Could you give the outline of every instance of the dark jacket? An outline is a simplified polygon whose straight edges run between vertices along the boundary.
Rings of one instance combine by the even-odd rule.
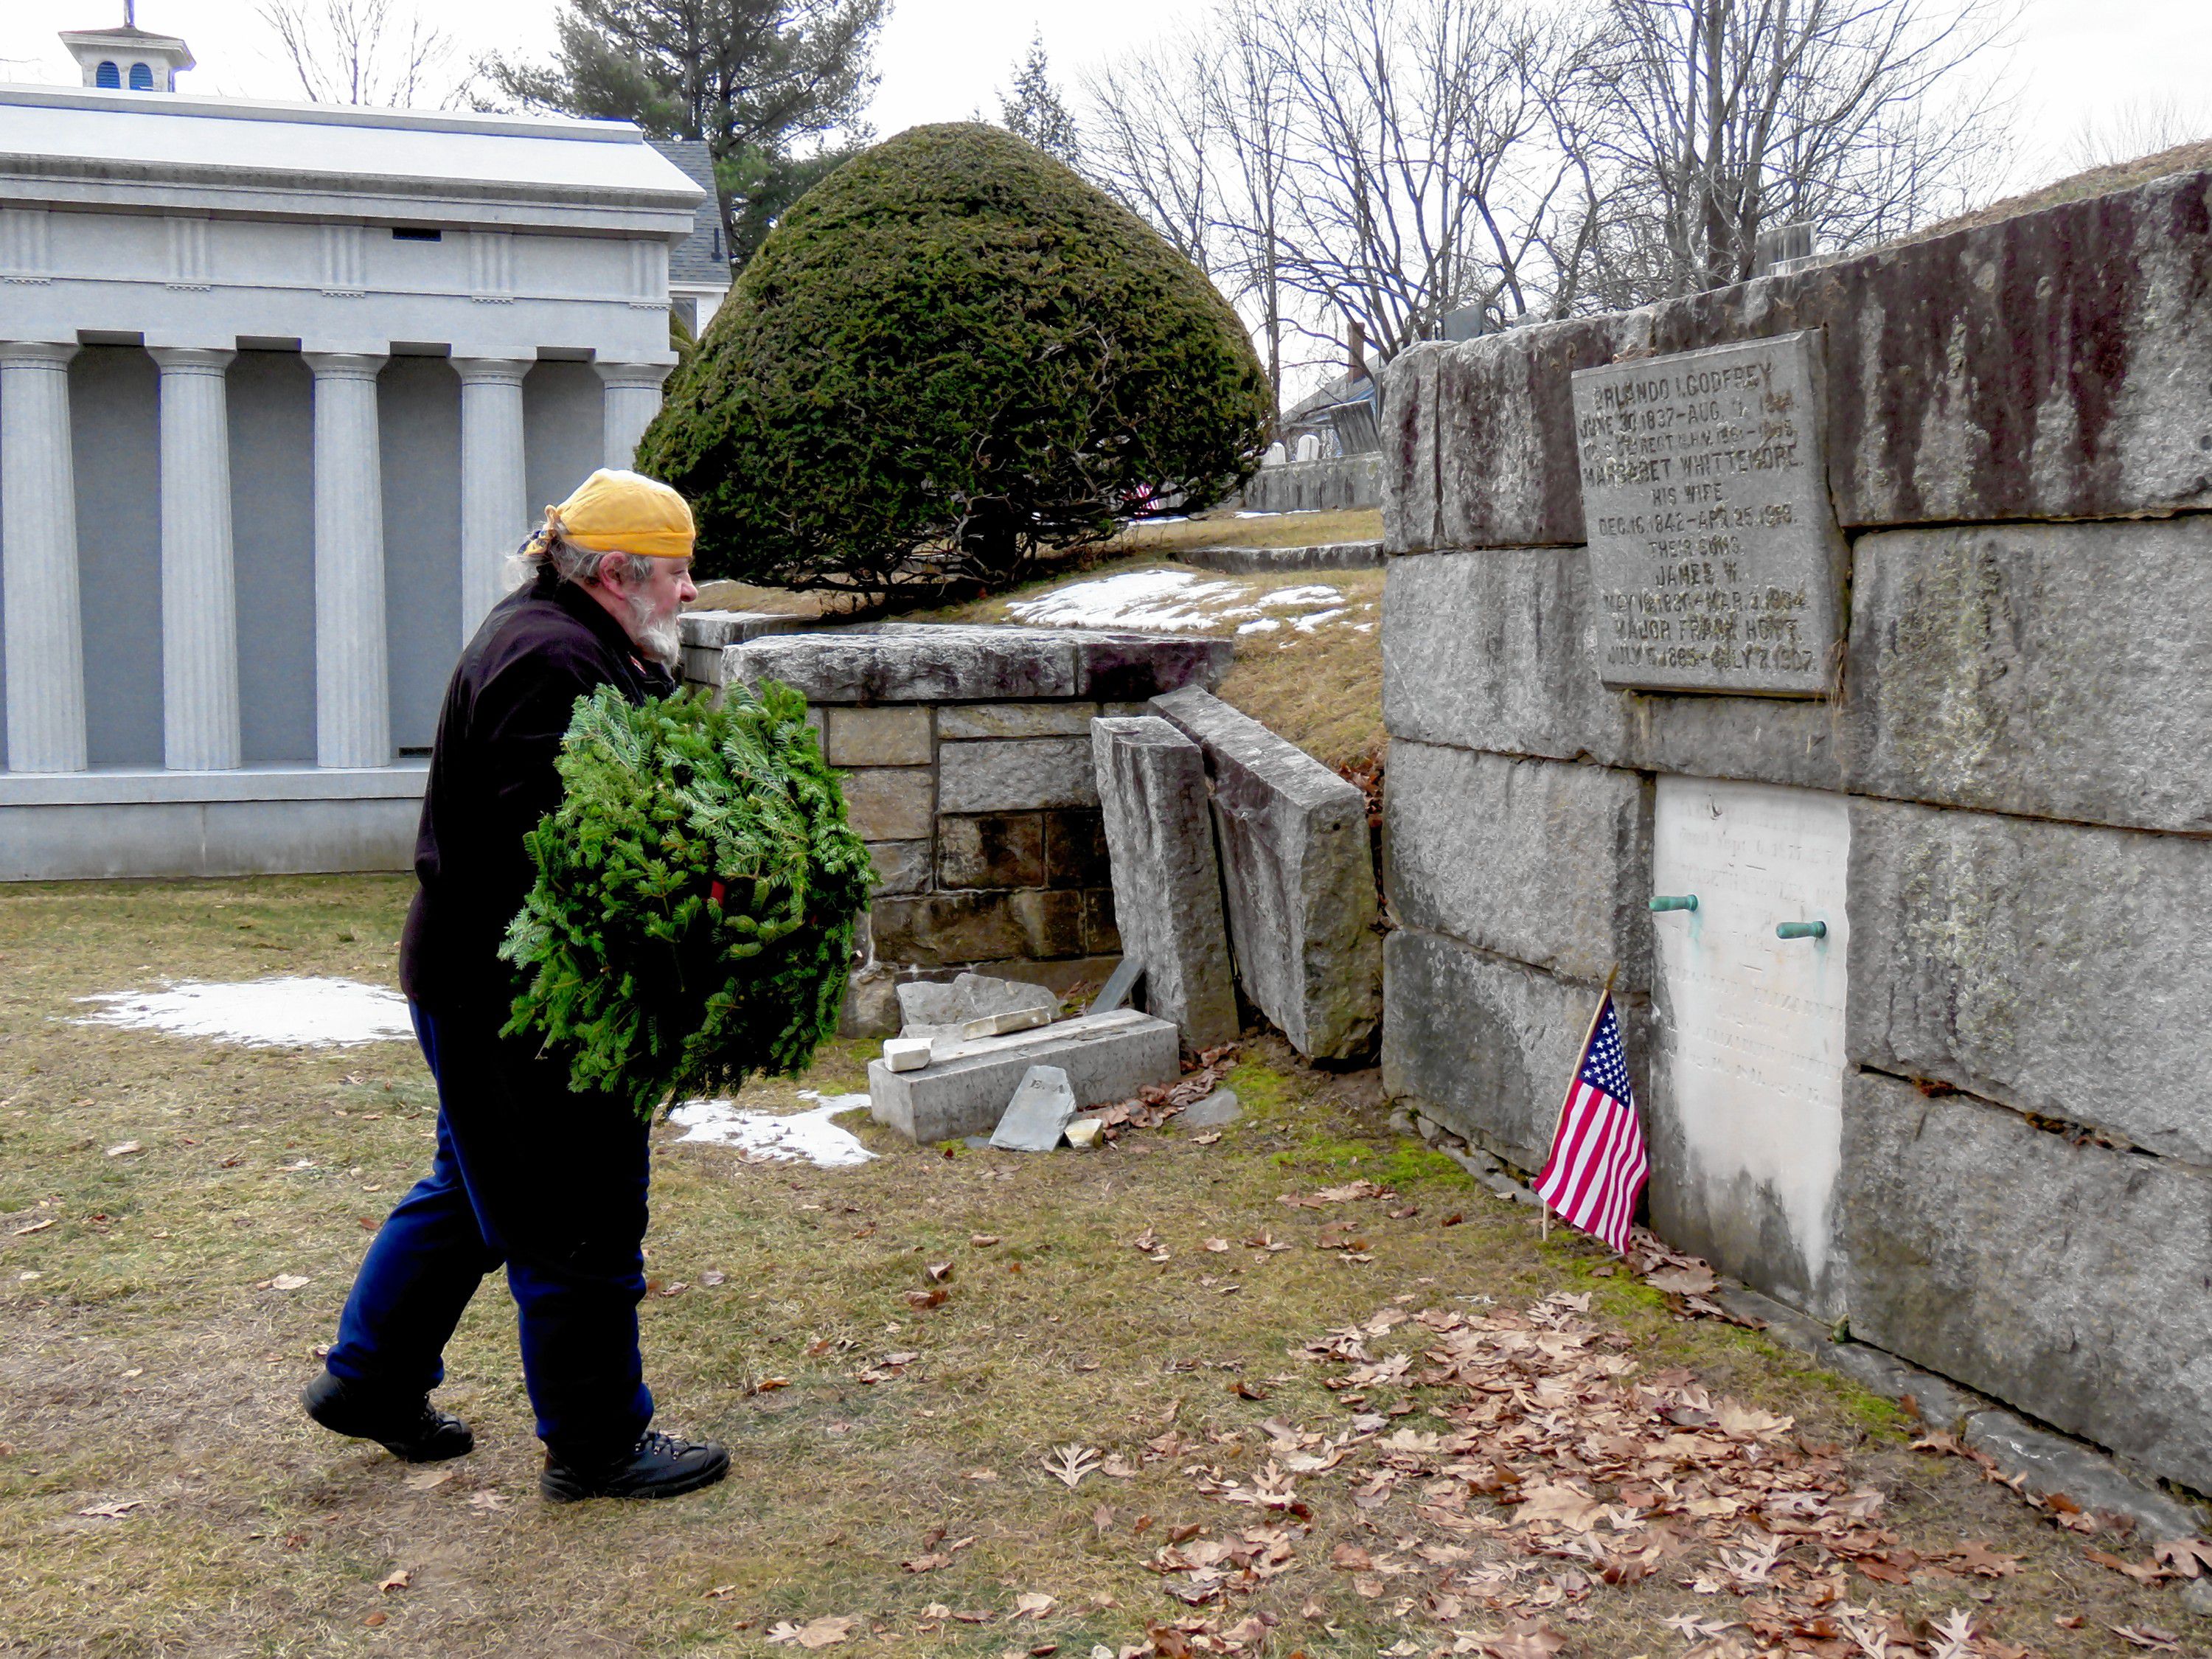
[[[420,887],[410,908],[401,942],[400,984],[409,999],[439,1009],[504,1015],[518,979],[514,969],[495,956],[507,925],[520,908],[535,874],[522,837],[561,801],[562,786],[554,762],[578,699],[611,683],[634,705],[677,689],[667,670],[640,657],[622,626],[586,592],[559,580],[550,568],[494,607],[466,647],[449,683],[437,726],[414,860]]]

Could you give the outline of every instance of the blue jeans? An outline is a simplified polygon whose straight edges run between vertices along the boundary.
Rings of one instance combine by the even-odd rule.
[[[503,1265],[519,1310],[521,1358],[538,1437],[562,1457],[576,1462],[611,1455],[632,1445],[653,1417],[653,1401],[642,1379],[636,1309],[646,1290],[641,1244],[647,1225],[649,1163],[647,1127],[620,1099],[568,1091],[565,1066],[538,1057],[528,1042],[498,1038],[496,1014],[436,1011],[410,1003],[416,1033],[438,1088],[441,1105],[433,1168],[396,1206],[370,1246],[349,1297],[326,1364],[332,1375],[407,1399],[423,1394],[443,1380],[442,1351],[483,1275]]]

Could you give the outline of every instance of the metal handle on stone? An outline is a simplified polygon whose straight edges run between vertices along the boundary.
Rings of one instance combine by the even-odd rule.
[[[1825,921],[1815,921],[1808,922],[1786,922],[1777,925],[1776,934],[1779,939],[1824,939],[1827,932]]]
[[[1685,911],[1694,912],[1698,908],[1698,900],[1695,895],[1680,896],[1654,896],[1649,901],[1649,910],[1655,912]]]

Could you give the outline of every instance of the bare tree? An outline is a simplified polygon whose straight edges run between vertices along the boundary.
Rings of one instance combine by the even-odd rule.
[[[1759,232],[1771,226],[1805,221],[1828,246],[1845,249],[1889,239],[1966,202],[1995,179],[2001,142],[1993,85],[1975,83],[1969,67],[2010,26],[2012,0],[1610,0],[1591,42],[1588,99],[1570,142],[1582,188],[1580,258],[1572,283],[1590,303],[1614,306],[1735,283],[1753,274]]]
[[[457,47],[452,35],[426,22],[419,11],[396,0],[258,0],[257,13],[276,34],[282,52],[311,102],[404,107],[453,103],[462,92],[448,71]]]
[[[2065,145],[2056,165],[2070,173],[2118,165],[2186,144],[2212,139],[2212,106],[2202,101],[2189,104],[2171,93],[2132,98],[2097,117],[2084,121]]]
[[[1086,106],[1083,166],[1093,180],[1153,226],[1179,252],[1210,274],[1215,264],[1220,222],[1215,174],[1218,133],[1209,90],[1214,70],[1213,47],[1200,40],[1168,37],[1120,62],[1085,75],[1080,85]]]

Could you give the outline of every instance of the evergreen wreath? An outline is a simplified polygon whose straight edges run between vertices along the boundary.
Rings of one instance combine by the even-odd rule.
[[[870,856],[848,823],[837,778],[823,761],[799,693],[769,681],[754,693],[732,686],[720,704],[687,692],[632,707],[611,686],[579,700],[556,762],[564,799],[525,839],[538,876],[500,951],[526,975],[503,1034],[536,1036],[548,1052],[567,1059],[572,1089],[622,1096],[641,1117],[678,1096],[739,1088],[752,1073],[793,1074],[836,1028],[857,918],[873,884]]]

